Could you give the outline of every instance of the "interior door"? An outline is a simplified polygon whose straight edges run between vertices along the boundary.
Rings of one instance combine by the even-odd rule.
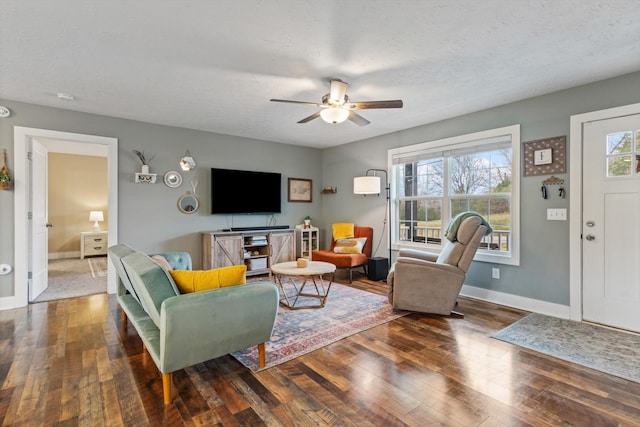
[[[640,331],[640,115],[633,115],[586,123],[584,128],[583,155],[583,214],[582,219],[583,319],[594,322],[634,331]]]
[[[29,301],[32,301],[40,295],[48,286],[48,219],[47,186],[48,151],[46,147],[34,140],[32,142],[32,159],[31,163],[32,173],[31,210],[32,214],[31,231],[31,261],[30,265],[32,274],[29,289]]]

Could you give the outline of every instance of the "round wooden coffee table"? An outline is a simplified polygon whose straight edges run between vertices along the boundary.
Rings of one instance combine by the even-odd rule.
[[[275,264],[270,267],[280,291],[280,304],[290,309],[317,308],[323,308],[331,287],[336,268],[334,264],[318,261],[309,261],[306,267],[299,268],[296,261]],[[300,297],[305,297],[318,299],[319,303],[314,305],[299,305],[298,301]],[[312,285],[315,289],[315,293],[311,292],[305,294],[304,290],[307,284]],[[332,273],[331,277],[327,284],[322,275]],[[296,278],[302,278],[302,284],[296,283]]]

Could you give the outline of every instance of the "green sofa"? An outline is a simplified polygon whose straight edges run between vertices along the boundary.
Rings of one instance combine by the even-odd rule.
[[[162,266],[145,254],[121,243],[108,248],[109,257],[118,274],[118,288],[117,299],[122,309],[123,319],[128,319],[135,328],[162,375],[165,405],[171,402],[171,386],[172,372],[258,344],[261,368],[265,363],[265,342],[270,339],[275,321],[279,298],[277,286],[269,280],[187,294],[180,294],[170,274]],[[191,269],[191,258],[187,252],[162,254],[174,269]]]

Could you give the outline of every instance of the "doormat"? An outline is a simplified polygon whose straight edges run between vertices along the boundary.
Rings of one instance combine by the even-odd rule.
[[[609,374],[635,382],[640,382],[640,335],[590,324],[533,313],[496,333],[491,337],[510,343]]]
[[[291,360],[355,334],[406,315],[410,312],[393,310],[386,296],[372,293],[336,283],[333,283],[324,308],[290,310],[280,305],[271,340],[266,343],[266,369]],[[254,372],[259,372],[257,345],[231,354],[231,355]]]
[[[93,278],[102,277],[107,277],[107,256],[103,257],[99,257],[87,258],[90,268],[91,274]]]

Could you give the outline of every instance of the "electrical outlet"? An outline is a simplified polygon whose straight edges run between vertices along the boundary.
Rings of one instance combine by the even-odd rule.
[[[500,269],[498,268],[492,268],[492,278],[495,279],[500,279]]]

